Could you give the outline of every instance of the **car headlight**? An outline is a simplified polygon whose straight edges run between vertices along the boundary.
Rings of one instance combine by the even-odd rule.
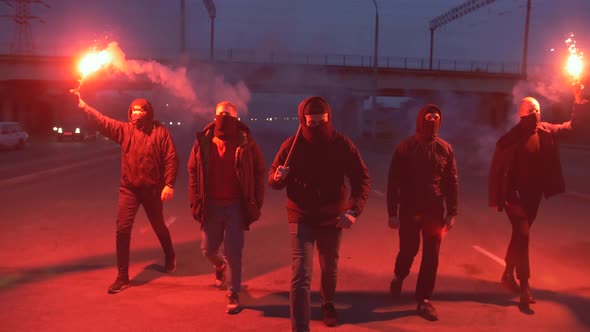
[[[58,134],[59,133],[63,133],[63,129],[61,127],[57,129]]]
[[[53,131],[57,131],[59,129],[57,127],[53,127]]]
[[[80,128],[76,128],[75,131],[76,134],[80,134]]]

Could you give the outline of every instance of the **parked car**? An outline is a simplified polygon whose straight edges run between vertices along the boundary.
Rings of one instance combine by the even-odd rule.
[[[23,130],[19,123],[15,122],[0,122],[0,147],[7,148],[15,148],[19,149],[24,147],[28,140],[29,136],[27,132]]]
[[[58,141],[61,141],[69,139],[73,141],[84,141],[88,140],[95,141],[97,137],[97,131],[95,127],[91,125],[86,121],[79,123],[73,123],[58,125],[53,127],[53,131]]]

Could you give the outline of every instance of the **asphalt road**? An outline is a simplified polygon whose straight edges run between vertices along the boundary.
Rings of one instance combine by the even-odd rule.
[[[178,256],[178,270],[170,275],[162,274],[163,254],[142,209],[138,214],[132,234],[131,269],[132,287],[117,295],[108,295],[106,289],[116,276],[114,244],[116,205],[120,160],[118,146],[108,141],[58,143],[35,139],[23,151],[0,151],[0,331],[289,331],[288,287],[290,274],[290,258],[285,209],[285,193],[268,189],[262,217],[247,234],[244,260],[242,302],[246,309],[236,317],[225,314],[225,294],[214,288],[212,268],[201,254],[199,227],[191,218],[188,206],[186,162],[192,141],[187,133],[174,133],[181,163],[174,200],[165,204],[165,215]],[[441,319],[437,322],[428,322],[415,315],[413,295],[420,258],[416,258],[411,274],[404,284],[402,299],[395,302],[387,295],[398,245],[397,232],[386,227],[385,191],[386,173],[391,153],[389,144],[361,141],[358,146],[370,169],[373,186],[365,212],[351,230],[345,231],[342,244],[336,305],[341,325],[330,330],[320,323],[319,296],[319,265],[315,263],[312,285],[313,315],[312,330],[360,331],[587,331],[590,327],[590,241],[587,236],[590,232],[590,180],[586,172],[590,164],[590,151],[564,148],[562,154],[569,192],[543,202],[531,234],[531,284],[538,301],[532,315],[522,314],[517,307],[517,298],[503,289],[498,283],[503,267],[503,258],[510,235],[510,226],[505,216],[486,207],[486,173],[471,163],[460,163],[460,211],[455,228],[443,239],[437,284],[433,300]],[[272,131],[261,126],[254,131],[269,165],[290,130]],[[455,147],[458,159],[463,161],[461,147]]]

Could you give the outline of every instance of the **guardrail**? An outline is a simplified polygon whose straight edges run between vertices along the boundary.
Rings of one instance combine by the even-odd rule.
[[[232,49],[214,49],[214,61],[288,65],[314,65],[337,66],[360,67],[373,68],[374,57],[367,55],[337,54],[311,54],[291,52],[279,52],[268,50],[240,49],[230,48]],[[504,63],[500,62],[439,59],[434,58],[431,70],[438,71],[481,72],[515,74],[519,74],[522,66],[518,63]],[[390,56],[378,56],[377,61],[378,68],[410,70],[429,70],[429,59],[425,58]],[[133,49],[125,52],[127,58],[171,60],[180,58],[180,52],[176,50],[164,49]],[[58,49],[57,48],[43,50],[31,55],[36,56],[72,56],[71,48]],[[191,59],[203,61],[210,61],[210,51],[206,49],[194,49],[186,51]]]

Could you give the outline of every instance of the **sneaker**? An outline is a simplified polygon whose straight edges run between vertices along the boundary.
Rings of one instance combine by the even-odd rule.
[[[536,303],[536,300],[531,293],[530,288],[527,288],[521,292],[520,299],[521,302],[526,302],[532,304]]]
[[[521,296],[520,299],[518,306],[519,310],[523,313],[528,314],[534,314],[534,312],[531,308],[530,306],[529,297],[524,296]]]
[[[438,319],[438,315],[436,311],[431,302],[427,299],[426,299],[417,304],[417,314],[427,320],[432,321],[437,321]]]
[[[242,307],[239,302],[239,297],[237,293],[233,292],[228,294],[227,298],[228,300],[226,312],[229,314],[236,314],[242,311]]]
[[[513,274],[503,274],[501,280],[501,284],[507,289],[513,293],[517,294],[520,293],[520,287],[516,281]]]
[[[115,294],[120,292],[125,289],[129,287],[129,280],[127,279],[123,279],[117,278],[113,284],[109,286],[108,293],[111,294]]]
[[[176,269],[176,258],[177,257],[173,256],[170,258],[167,257],[165,261],[165,267],[164,272],[167,273],[171,273],[175,271]]]
[[[331,327],[335,327],[337,324],[337,313],[333,304],[331,303],[326,303],[322,305],[322,310],[323,322],[326,326]]]
[[[215,286],[221,289],[225,288],[225,274],[227,267],[227,263],[225,263],[220,267],[215,267]]]
[[[396,299],[400,297],[402,288],[403,280],[398,278],[397,275],[396,277],[395,275],[390,284],[390,293],[393,298]]]

